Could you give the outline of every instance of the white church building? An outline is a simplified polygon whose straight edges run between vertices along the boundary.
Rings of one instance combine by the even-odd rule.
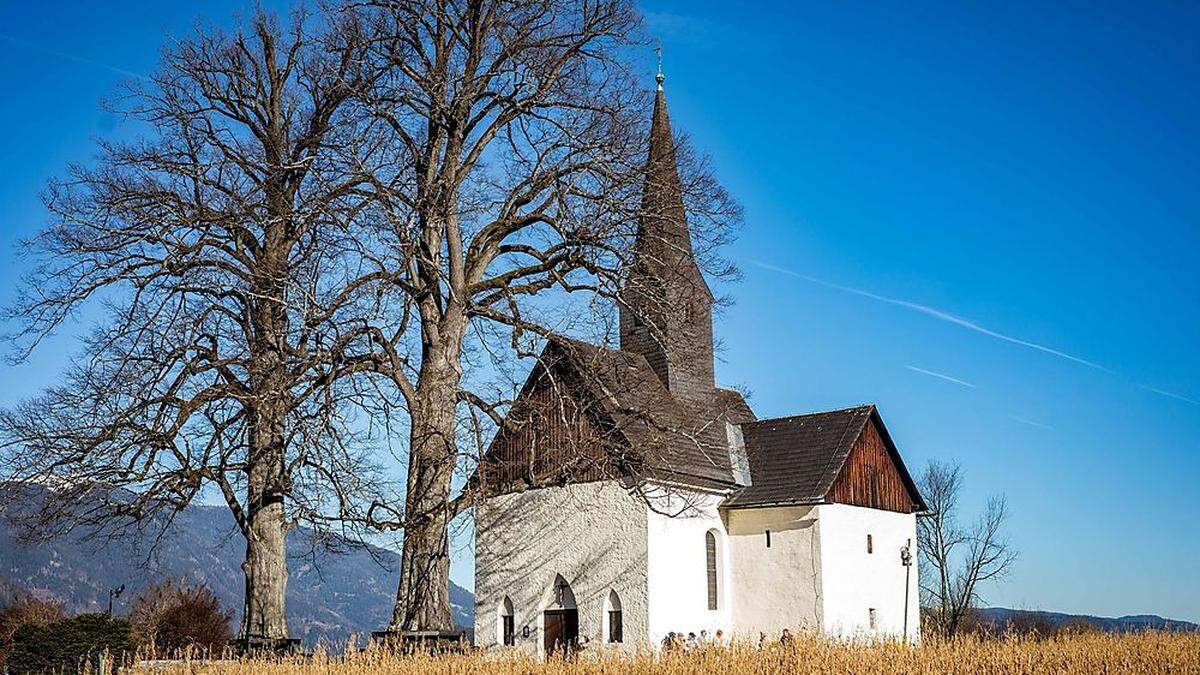
[[[530,374],[506,424],[485,455],[476,478],[490,487],[475,508],[476,645],[543,655],[562,648],[623,649],[659,645],[670,631],[757,641],[760,632],[775,640],[785,628],[852,638],[915,639],[920,635],[915,517],[926,508],[875,405],[759,420],[739,393],[715,386],[713,361],[712,296],[695,260],[682,200],[673,139],[660,78],[651,131],[644,212],[637,243],[627,305],[621,309],[619,350],[567,339],[552,339]]]

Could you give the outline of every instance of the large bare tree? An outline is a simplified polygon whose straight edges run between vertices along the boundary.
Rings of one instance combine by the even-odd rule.
[[[134,81],[112,107],[129,118],[140,140],[103,143],[96,161],[71,168],[69,178],[51,183],[45,202],[53,222],[26,245],[36,262],[8,316],[22,323],[13,354],[20,360],[71,316],[83,315],[92,327],[62,383],[0,415],[0,479],[50,487],[52,496],[31,516],[40,524],[167,526],[171,515],[205,493],[224,498],[246,543],[244,608],[240,636],[249,641],[270,643],[287,637],[285,537],[296,523],[328,524],[355,520],[361,496],[375,493],[373,462],[355,450],[354,430],[345,422],[346,391],[338,389],[343,328],[336,321],[346,282],[358,276],[333,255],[361,208],[360,177],[369,171],[372,120],[362,118],[353,96],[372,85],[361,25],[350,11],[327,17],[298,12],[284,22],[259,12],[234,33],[208,28],[165,49],[160,68],[148,81]]]
[[[929,513],[918,519],[918,542],[920,555],[925,567],[921,580],[922,604],[928,608],[928,618],[933,629],[943,637],[952,637],[963,627],[964,621],[980,599],[979,588],[981,584],[1005,576],[1016,561],[1017,555],[1005,537],[1003,529],[1008,513],[1005,498],[996,496],[989,498],[982,514],[973,524],[965,526],[959,522],[958,513],[964,474],[958,464],[947,465],[932,460],[919,477],[918,486],[928,505]]]
[[[407,424],[406,487],[403,505],[379,504],[372,514],[377,526],[404,530],[401,577],[391,630],[450,630],[448,524],[478,496],[472,487],[455,494],[455,470],[471,462],[489,432],[500,426],[512,392],[482,387],[480,373],[535,354],[544,337],[608,325],[623,299],[637,228],[646,216],[642,193],[645,181],[650,96],[628,67],[640,20],[627,0],[423,0],[372,3],[373,57],[386,66],[387,76],[362,95],[363,104],[387,127],[387,145],[394,153],[393,171],[373,174],[373,207],[349,256],[360,261],[368,305],[358,308],[363,325],[356,366],[380,376],[398,392],[396,406]],[[669,185],[689,200],[697,244],[708,255],[740,213],[697,158],[681,149],[682,174]]]

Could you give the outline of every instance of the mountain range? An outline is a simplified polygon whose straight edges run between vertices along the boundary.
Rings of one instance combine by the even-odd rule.
[[[1021,610],[997,607],[988,607],[974,610],[981,621],[998,626],[1013,624],[1028,626],[1041,624],[1054,629],[1066,626],[1085,624],[1107,632],[1122,633],[1149,629],[1179,631],[1195,631],[1200,629],[1200,625],[1191,622],[1169,619],[1154,615],[1130,615],[1118,617],[1103,617],[1091,615],[1062,613],[1037,610]]]
[[[143,588],[168,579],[209,586],[227,609],[235,610],[234,630],[239,620],[245,580],[240,569],[245,547],[228,510],[222,506],[192,505],[179,513],[156,547],[150,546],[155,533],[133,534],[114,539],[92,539],[72,533],[47,542],[25,543],[6,517],[17,502],[9,490],[0,499],[0,583],[61,601],[69,613],[107,610],[109,588],[127,587],[114,604],[114,613],[127,612]],[[353,635],[362,637],[388,626],[398,582],[399,554],[386,548],[356,545],[337,537],[318,546],[313,531],[298,527],[289,536],[288,624],[294,634],[310,646],[322,640],[335,645]],[[455,622],[469,630],[473,624],[474,602],[471,592],[451,583],[450,596]]]

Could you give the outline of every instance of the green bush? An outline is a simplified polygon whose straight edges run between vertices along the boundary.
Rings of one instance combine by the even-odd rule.
[[[41,626],[31,625],[23,626],[13,635],[12,650],[8,659],[8,668],[12,675],[40,673],[76,673],[86,661],[94,666],[100,655],[107,652],[106,661],[111,663],[124,661],[135,649],[129,622],[102,614],[82,614]]]
[[[11,651],[13,636],[21,627],[29,625],[44,625],[62,620],[66,616],[61,604],[52,600],[40,599],[23,592],[13,593],[14,599],[0,608],[0,672],[7,672],[5,665],[9,651]]]

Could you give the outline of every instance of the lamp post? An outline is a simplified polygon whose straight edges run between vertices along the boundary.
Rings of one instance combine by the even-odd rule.
[[[108,591],[108,609],[107,613],[110,618],[113,616],[114,600],[122,595],[125,589],[125,585],[123,583],[120,587],[113,588]]]
[[[910,577],[912,564],[911,543],[911,539],[909,539],[901,550],[901,561],[906,571],[904,606],[903,633],[903,638],[906,643],[908,640],[908,634],[907,630],[908,622]]]

